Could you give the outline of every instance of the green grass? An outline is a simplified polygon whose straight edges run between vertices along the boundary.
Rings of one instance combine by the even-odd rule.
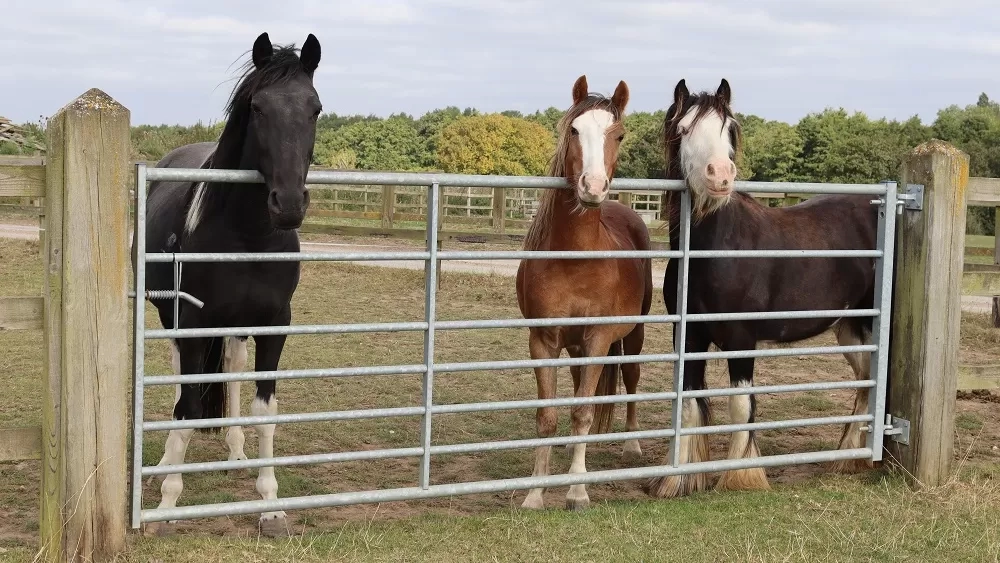
[[[300,534],[285,540],[263,540],[251,534],[222,538],[199,534],[164,538],[131,537],[121,562],[173,562],[240,561],[249,562],[406,561],[463,562],[470,561],[674,561],[716,563],[720,561],[899,561],[984,562],[1000,560],[1000,480],[974,477],[927,492],[912,492],[896,475],[877,473],[865,478],[825,477],[767,492],[732,494],[705,493],[673,501],[605,502],[581,514],[558,510],[530,512],[508,507],[473,516],[450,516],[441,512],[388,520],[389,507],[367,506],[366,517],[324,532]],[[15,546],[3,554],[8,562],[31,561],[32,550]]]

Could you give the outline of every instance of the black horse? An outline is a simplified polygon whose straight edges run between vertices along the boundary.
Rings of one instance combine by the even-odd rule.
[[[730,107],[731,89],[724,78],[715,93],[690,94],[683,79],[675,87],[673,104],[667,110],[663,132],[668,179],[684,180],[691,193],[690,248],[697,250],[771,250],[794,249],[867,250],[875,248],[879,210],[866,195],[823,195],[787,208],[768,208],[746,194],[733,191],[736,172],[734,160],[742,141],[740,125]],[[867,257],[849,258],[734,258],[689,260],[687,312],[698,313],[871,309],[874,301],[875,259]],[[713,344],[723,351],[753,350],[760,341],[789,343],[810,338],[833,328],[841,346],[871,344],[872,318],[845,317],[837,319],[801,319],[700,322],[686,324],[685,352],[705,352]],[[671,497],[706,488],[705,474],[656,478],[649,483],[649,493],[658,497]],[[765,489],[769,487],[763,468],[726,471],[715,486],[719,489]],[[680,437],[680,463],[708,461],[707,434]],[[732,424],[753,423],[756,405],[752,394],[729,396],[729,413]],[[682,407],[684,427],[711,425],[708,399],[688,399]],[[732,433],[728,459],[745,459],[759,456],[753,431]],[[729,373],[732,387],[752,387],[754,358],[728,359]],[[669,313],[676,315],[678,260],[670,260],[664,276],[663,296]],[[668,199],[671,250],[679,250],[680,192],[671,192]],[[684,389],[705,389],[705,360],[686,361]],[[865,436],[858,422],[846,425],[840,444],[840,449],[864,448]],[[844,353],[858,380],[870,378],[870,353]],[[868,389],[857,389],[854,414],[868,414]],[[834,464],[835,471],[854,471],[872,462],[850,460]]]
[[[312,159],[317,119],[323,109],[312,79],[322,52],[317,38],[310,34],[299,52],[294,46],[273,46],[265,32],[256,39],[250,60],[226,107],[227,123],[217,143],[198,143],[179,147],[163,157],[157,167],[258,170],[265,184],[151,182],[148,193],[146,221],[146,252],[297,252],[301,249],[296,229],[301,225],[310,199],[304,182]],[[190,263],[183,265],[180,289],[205,302],[202,309],[182,301],[179,308],[178,328],[262,326],[289,326],[291,319],[290,302],[301,275],[298,261],[284,262],[242,262]],[[189,374],[244,371],[247,359],[247,337],[217,338],[180,338],[173,341],[173,368],[176,373]],[[240,383],[179,384],[173,414],[176,420],[240,416]],[[286,336],[256,336],[256,371],[276,371]],[[182,464],[193,429],[170,430],[160,465]],[[253,415],[276,415],[275,380],[258,380],[251,410]],[[173,290],[173,264],[149,263],[146,270],[147,290]],[[183,488],[181,474],[168,474],[162,482],[160,508],[174,507]],[[277,499],[277,484],[272,466],[260,468],[255,487],[263,499]],[[279,511],[261,514],[260,530],[267,535],[287,533],[285,514]],[[273,457],[274,423],[257,426],[260,459]],[[231,460],[245,459],[243,430],[237,426],[229,428],[226,437]],[[173,303],[169,300],[153,300],[164,328],[174,327]],[[151,526],[155,532],[166,531],[166,526]]]

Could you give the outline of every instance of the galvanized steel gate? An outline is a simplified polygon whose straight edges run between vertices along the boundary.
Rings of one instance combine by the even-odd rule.
[[[198,298],[177,292],[184,262],[297,260],[331,261],[425,260],[425,321],[411,322],[204,329],[145,329],[144,300],[135,299],[135,361],[132,472],[132,527],[148,522],[415,499],[706,472],[851,459],[881,460],[884,435],[897,433],[885,413],[890,314],[891,287],[896,213],[916,199],[911,194],[897,194],[896,183],[865,185],[737,182],[736,190],[763,193],[829,193],[870,195],[880,210],[876,250],[811,251],[689,251],[690,195],[681,181],[616,179],[611,187],[622,190],[682,191],[681,251],[546,252],[502,251],[438,251],[435,243],[439,222],[439,202],[442,186],[552,189],[566,187],[562,178],[332,171],[313,171],[308,174],[308,184],[360,184],[428,187],[427,248],[424,252],[221,254],[144,253],[147,180],[263,182],[257,171],[146,168],[142,163],[136,168],[135,294],[160,299],[186,300],[198,306]],[[751,459],[678,464],[680,440],[674,440],[669,465],[435,485],[430,485],[430,456],[555,445],[672,437],[681,426],[681,400],[687,398],[859,388],[870,388],[869,414],[683,428],[680,434],[712,434],[860,422],[867,423],[867,442],[863,448],[767,456]],[[438,262],[443,260],[556,259],[596,258],[650,257],[680,259],[679,314],[555,319],[435,320]],[[847,316],[876,317],[871,345],[771,349],[729,352],[685,353],[683,336],[674,352],[628,356],[452,363],[434,363],[435,331],[617,323],[673,323],[682,336],[689,322],[791,318],[833,318]],[[877,264],[875,309],[705,314],[686,313],[688,260],[723,257],[873,257]],[[424,331],[423,361],[407,365],[184,375],[145,375],[144,344],[146,340],[216,336],[331,334],[396,331]],[[144,421],[143,394],[147,386],[264,379],[331,378],[400,374],[423,374],[422,404],[408,407],[199,420]],[[423,420],[420,444],[402,448],[198,463],[159,467],[142,465],[143,436],[146,431],[238,425],[329,421],[420,415]],[[154,475],[393,458],[421,457],[418,481],[415,487],[141,510],[142,479]],[[556,399],[450,404],[433,404],[434,373],[634,362],[674,362],[674,392]],[[439,445],[431,444],[432,415],[584,404],[672,400],[673,428],[594,435]],[[683,391],[684,363],[691,360],[831,354],[849,352],[873,353],[870,380]],[[145,285],[146,262],[174,263],[175,291],[147,292]]]

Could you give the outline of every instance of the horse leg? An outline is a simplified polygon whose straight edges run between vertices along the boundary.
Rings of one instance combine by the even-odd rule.
[[[193,338],[184,339],[184,343],[174,342],[172,363],[179,373],[188,374],[203,372],[204,356],[208,339]],[[174,420],[191,419],[198,419],[202,417],[202,408],[199,385],[195,384],[178,385],[173,415]],[[194,429],[175,429],[169,431],[164,448],[164,454],[158,465],[183,465],[190,440],[195,431]],[[161,500],[157,508],[174,508],[183,490],[182,473],[166,474],[161,484]],[[150,535],[166,535],[172,532],[176,521],[172,520],[165,522],[158,522],[147,524],[145,532]]]
[[[864,323],[865,319],[855,318],[841,319],[837,324],[835,329],[838,341],[841,346],[853,346],[871,343],[871,336]],[[845,426],[838,448],[843,450],[861,448],[865,447],[866,441],[866,433],[860,429],[867,423],[853,422]],[[871,354],[866,352],[862,353],[855,352],[843,354],[854,371],[857,381],[870,378],[871,361]],[[859,459],[855,460],[839,460],[832,463],[832,471],[846,473],[854,473],[866,471],[873,468],[872,460]],[[856,389],[854,415],[868,414],[869,389]]]
[[[180,374],[180,351],[176,340],[171,340],[171,363],[172,373],[176,374]],[[175,394],[174,409],[176,409],[177,404],[180,400],[182,392],[181,384],[175,385]],[[167,464],[168,455],[166,446],[157,467],[162,466]],[[151,485],[157,476],[150,476],[147,480],[147,485]]]
[[[580,384],[575,394],[576,397],[591,397],[595,396],[602,376],[605,372],[604,365],[599,364],[581,366]],[[589,434],[594,419],[595,404],[575,405],[571,408],[572,436],[585,436]],[[589,507],[589,497],[584,484],[570,485],[566,498],[567,509],[574,510],[583,510]],[[585,462],[587,443],[578,443],[573,447],[570,474],[586,473],[586,466]],[[611,344],[610,338],[601,338],[596,335],[587,343],[586,356],[602,356],[607,354]]]
[[[716,490],[766,490],[770,488],[763,467],[725,471],[716,484]],[[753,431],[738,431],[731,434],[728,459],[752,459],[760,456]],[[729,415],[731,424],[754,423],[756,401],[754,396],[749,394],[729,396]],[[735,388],[745,388],[753,385],[754,358],[738,358],[728,360],[731,384]]]
[[[229,373],[241,372],[245,370],[247,363],[247,339],[243,337],[231,337],[226,339],[224,358],[224,372]],[[228,428],[226,436],[226,442],[230,453],[229,460],[246,460],[247,456],[244,451],[245,437],[242,426],[236,425]],[[226,382],[226,391],[228,395],[228,417],[241,417],[240,389],[242,384],[238,381]]]
[[[647,482],[646,489],[648,495],[659,498],[672,498],[707,489],[707,476],[703,473],[684,475],[672,475],[652,478]],[[709,459],[708,435],[682,435],[680,439],[678,464],[703,462]],[[711,416],[709,400],[705,397],[695,399],[685,399],[680,407],[682,411],[682,427],[687,428],[711,425]],[[685,360],[684,390],[701,390],[707,387],[705,377],[706,364],[704,360]],[[710,344],[709,337],[695,326],[689,325],[685,348],[685,352],[706,352]],[[663,465],[670,464],[669,455]]]
[[[623,345],[623,355],[637,355],[641,354],[644,341],[644,324],[637,324],[631,333],[624,338]],[[637,392],[637,388],[640,377],[640,363],[622,363],[621,367],[623,383],[629,395],[633,395]],[[625,442],[623,448],[623,457],[626,462],[633,463],[641,459],[642,451],[638,439],[630,439]],[[635,401],[627,403],[626,425],[629,432],[639,431]]]
[[[581,366],[570,366],[570,370],[573,382],[574,396],[575,396],[579,389],[581,373]],[[575,348],[570,348],[568,351],[571,357],[582,357],[582,353]],[[570,443],[565,445],[566,452],[571,455],[575,444]]]
[[[556,394],[556,367],[535,367],[535,372],[537,388],[537,395],[539,399],[553,399]],[[541,332],[531,329],[529,340],[529,351],[532,359],[550,359],[558,357],[561,349],[546,342]],[[557,415],[555,407],[546,406],[537,408],[536,415],[537,433],[540,438],[547,438],[555,434],[557,426]],[[551,446],[538,446],[535,451],[535,461],[532,476],[548,476],[551,454]],[[545,489],[541,486],[530,490],[520,507],[528,509],[541,509],[545,506],[543,497]]]
[[[276,371],[286,338],[283,334],[271,336],[255,336],[256,349],[255,364],[257,371]],[[278,407],[275,395],[276,387],[276,380],[257,380],[256,385],[256,394],[251,406],[251,415],[256,416],[272,416],[278,414]],[[263,512],[259,520],[259,529],[262,535],[269,537],[288,536],[289,532],[285,511]],[[263,500],[277,500],[278,485],[273,466],[263,466],[259,470],[255,488]],[[254,426],[258,436],[260,459],[272,458],[274,454],[274,439],[276,424],[261,424]]]

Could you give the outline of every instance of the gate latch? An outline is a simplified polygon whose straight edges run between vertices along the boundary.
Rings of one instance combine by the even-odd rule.
[[[886,414],[886,421],[884,434],[894,441],[904,445],[909,445],[910,431],[910,422],[906,419],[894,417],[890,414]]]

